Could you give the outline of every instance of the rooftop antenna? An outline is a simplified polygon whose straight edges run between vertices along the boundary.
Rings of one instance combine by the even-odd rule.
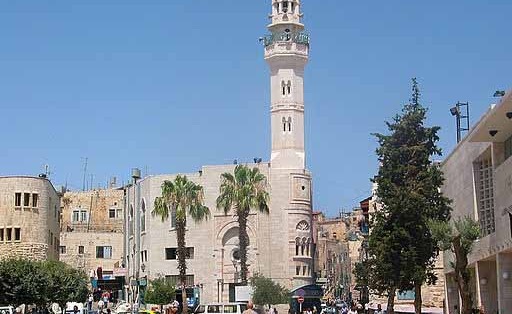
[[[85,191],[86,185],[86,177],[87,167],[88,159],[89,158],[85,157],[84,167],[83,174],[83,185],[82,190]]]

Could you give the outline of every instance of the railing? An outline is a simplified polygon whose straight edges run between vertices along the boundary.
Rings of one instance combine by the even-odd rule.
[[[284,32],[280,33],[274,33],[266,36],[262,38],[263,43],[265,47],[266,47],[277,42],[292,42],[300,44],[309,45],[309,36],[307,33],[303,32],[297,33],[287,32]]]

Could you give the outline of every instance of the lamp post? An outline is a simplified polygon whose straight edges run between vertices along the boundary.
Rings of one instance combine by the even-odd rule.
[[[141,266],[140,255],[140,216],[139,207],[140,191],[140,187],[137,181],[141,178],[141,171],[137,168],[132,168],[131,172],[131,176],[133,180],[133,195],[135,228],[134,232],[135,250],[134,255],[135,265],[135,277],[137,285],[135,286],[136,297],[135,301],[133,305],[133,310],[134,314],[138,312],[138,308],[140,307],[140,270]]]
[[[457,102],[455,106],[451,108],[450,107],[450,111],[451,115],[456,117],[456,129],[457,135],[456,139],[458,144],[460,142],[461,138],[462,131],[469,131],[469,105],[466,101],[466,103]],[[465,121],[465,126],[463,127],[461,123],[461,121]]]

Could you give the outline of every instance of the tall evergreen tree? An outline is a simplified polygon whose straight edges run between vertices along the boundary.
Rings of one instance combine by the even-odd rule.
[[[370,253],[373,259],[370,263],[374,288],[381,292],[388,291],[388,313],[393,313],[394,298],[397,290],[402,291],[414,288],[415,294],[415,312],[421,314],[421,286],[425,283],[431,283],[437,279],[433,271],[434,263],[439,251],[438,243],[432,236],[429,226],[431,220],[439,221],[448,219],[450,214],[449,200],[444,197],[440,191],[443,181],[443,176],[439,166],[432,162],[432,156],[441,155],[441,149],[437,147],[439,127],[428,127],[424,126],[427,111],[420,103],[420,93],[416,79],[412,79],[412,96],[409,103],[404,106],[400,115],[395,116],[392,122],[386,122],[390,135],[376,134],[379,144],[377,154],[381,165],[375,180],[378,186],[377,194],[383,205],[383,209],[376,214],[373,221],[374,225],[370,237]]]
[[[183,313],[187,313],[188,310],[186,296],[186,262],[187,252],[185,239],[187,215],[189,215],[194,221],[198,222],[209,218],[210,214],[209,208],[203,205],[203,187],[191,181],[185,176],[178,175],[174,181],[164,181],[162,185],[162,196],[155,199],[152,215],[160,216],[163,222],[167,219],[174,213],[176,218],[176,230],[178,267],[182,291],[182,299]]]

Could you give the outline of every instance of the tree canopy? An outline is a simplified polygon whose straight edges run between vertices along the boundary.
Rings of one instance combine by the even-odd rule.
[[[263,276],[264,275],[256,274],[250,278],[250,284],[253,289],[253,293],[252,298],[253,302],[258,305],[267,305],[284,304],[289,302],[290,295],[290,291],[270,279]]]
[[[0,286],[0,304],[14,304],[12,305],[26,304],[47,305],[53,302],[59,303],[62,308],[67,301],[74,301],[81,302],[85,301],[88,293],[87,280],[85,273],[75,269],[68,265],[58,261],[31,261],[24,259],[5,259],[0,261],[0,278],[2,278],[2,283]]]
[[[165,277],[160,277],[150,281],[149,287],[145,293],[145,302],[151,304],[156,304],[160,305],[167,304],[173,300],[175,296],[175,292],[176,288],[170,281],[165,279]]]

